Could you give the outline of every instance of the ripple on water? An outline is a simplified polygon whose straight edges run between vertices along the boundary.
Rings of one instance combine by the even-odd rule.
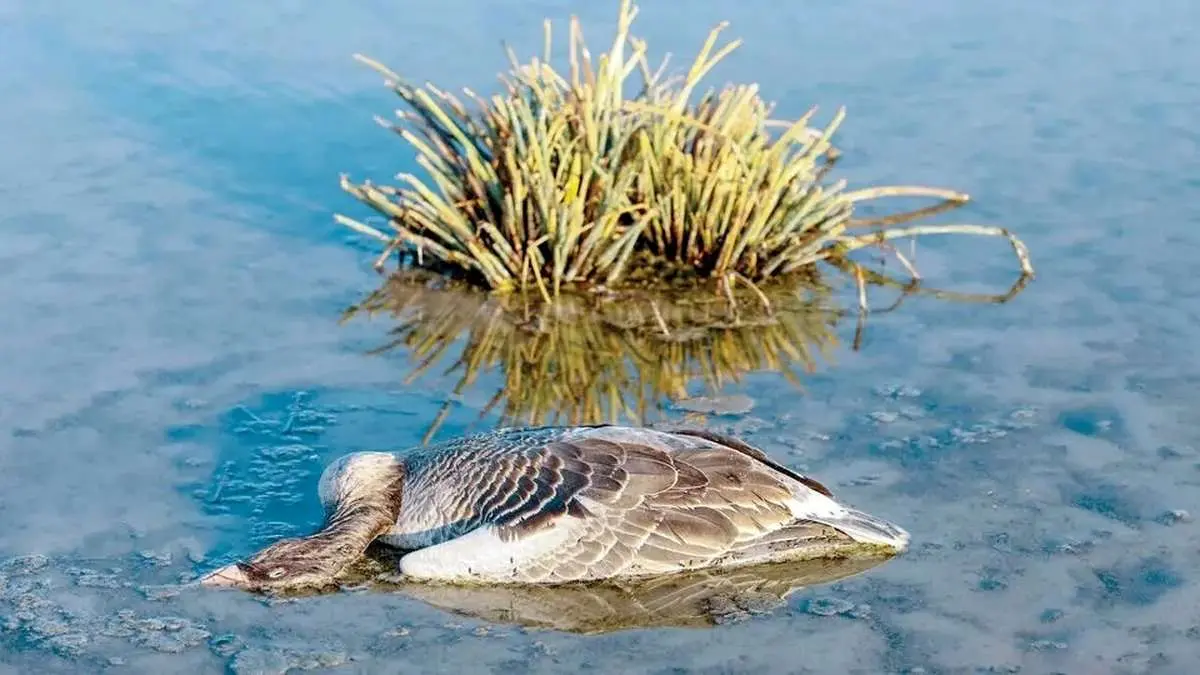
[[[90,673],[107,666],[125,665],[144,654],[179,655],[190,652],[226,660],[233,673],[281,673],[298,670],[317,670],[341,666],[350,659],[346,651],[335,648],[320,648],[310,644],[299,647],[249,645],[243,637],[226,633],[214,636],[206,620],[165,612],[167,602],[136,597],[141,588],[128,579],[151,576],[142,556],[133,556],[119,565],[127,572],[119,575],[67,564],[42,556],[27,556],[0,562],[0,647],[16,651],[43,651],[71,660]],[[91,595],[81,604],[79,589],[104,589],[104,595]],[[92,583],[95,578],[122,579],[121,583]]]
[[[159,652],[176,654],[205,644],[210,635],[203,626],[190,619],[177,616],[146,616],[129,609],[118,609],[110,613],[97,613],[91,608],[75,606],[76,594],[71,592],[72,587],[131,590],[135,585],[125,577],[115,583],[116,575],[75,566],[59,567],[43,557],[10,559],[3,567],[3,583],[0,587],[0,604],[7,608],[3,621],[5,638],[16,647],[43,648],[64,657],[80,658],[92,647],[105,651],[98,643],[107,639],[126,642],[130,646]],[[129,569],[137,569],[137,561],[133,560]],[[105,579],[104,583],[94,584],[96,578]]]
[[[226,449],[219,458],[215,472],[189,487],[208,514],[229,516],[227,536],[208,557],[225,561],[280,538],[317,525],[320,517],[314,488],[329,452],[321,443],[322,436],[337,420],[336,414],[314,403],[314,395],[309,392],[288,392],[265,397],[258,410],[242,405],[236,406],[223,420],[222,429],[227,432],[218,442]]]
[[[1148,606],[1159,602],[1167,593],[1182,586],[1185,582],[1184,576],[1171,562],[1166,555],[1151,555],[1132,561],[1101,568],[1092,568],[1093,580],[1084,582],[1079,589],[1080,598],[1091,601],[1096,607],[1107,607],[1119,604],[1138,606]]]
[[[1090,473],[1076,472],[1071,477],[1075,480],[1061,487],[1062,499],[1075,507],[1134,528],[1164,510],[1150,505],[1156,499],[1154,495],[1125,486],[1104,477]]]

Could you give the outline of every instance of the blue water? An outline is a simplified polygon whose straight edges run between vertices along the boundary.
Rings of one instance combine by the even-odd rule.
[[[402,146],[370,121],[396,105],[376,76],[348,59],[356,50],[377,56],[415,79],[486,90],[504,64],[501,38],[532,55],[544,15],[561,21],[576,3],[460,0],[419,7],[377,2],[332,4],[0,2],[0,364],[0,672],[368,672],[891,673],[1190,673],[1200,658],[1199,535],[1189,514],[1200,511],[1195,347],[1200,336],[1200,125],[1200,44],[1193,37],[1200,6],[1190,0],[1011,2],[690,3],[686,14],[663,1],[647,0],[635,30],[679,67],[719,19],[747,41],[712,82],[756,80],[784,117],[847,105],[839,173],[853,184],[921,183],[960,188],[976,197],[954,220],[1009,226],[1028,242],[1040,277],[1007,306],[916,300],[870,321],[862,350],[842,349],[798,390],[775,373],[757,373],[726,389],[755,399],[751,412],[713,419],[829,484],[856,505],[904,524],[916,538],[912,553],[852,579],[800,591],[767,615],[707,630],[646,629],[589,637],[487,624],[398,596],[352,593],[276,605],[233,593],[177,592],[172,585],[200,569],[316,523],[315,479],[326,460],[352,449],[415,445],[447,398],[453,408],[438,437],[467,432],[501,379],[496,372],[461,397],[440,369],[408,385],[405,354],[363,355],[386,338],[387,321],[337,323],[338,312],[374,288],[370,248],[333,225],[331,212],[362,213],[336,186],[339,172],[380,179],[410,167]],[[1000,241],[925,238],[917,260],[931,283],[960,290],[1003,291],[1015,274],[1008,247]],[[609,38],[616,2],[576,9],[596,50]],[[848,346],[854,325],[838,327]]]

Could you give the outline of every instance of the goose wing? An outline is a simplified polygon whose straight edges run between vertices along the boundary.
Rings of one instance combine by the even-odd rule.
[[[797,518],[808,510],[817,513],[837,507],[821,484],[782,468],[745,444],[700,432],[672,434],[647,430],[610,427],[591,429],[492,460],[488,484],[471,500],[478,525],[462,536],[406,555],[400,562],[401,572],[415,577],[530,582],[552,582],[662,573],[717,564],[743,556],[762,557],[773,545],[789,547],[802,538],[845,538],[829,527]]]

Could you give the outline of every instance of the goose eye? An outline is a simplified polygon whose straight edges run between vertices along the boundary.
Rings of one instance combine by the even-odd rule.
[[[276,579],[281,577],[285,574],[285,570],[282,568],[276,568],[269,571],[267,575],[269,579]]]

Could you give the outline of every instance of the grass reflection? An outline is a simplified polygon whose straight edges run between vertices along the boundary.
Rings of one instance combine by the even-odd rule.
[[[409,270],[392,276],[360,303],[348,309],[343,318],[384,315],[396,321],[387,342],[371,352],[377,354],[403,347],[415,365],[405,383],[411,383],[453,355],[446,372],[458,376],[454,392],[463,395],[486,372],[501,372],[504,384],[493,394],[483,414],[497,410],[505,424],[597,423],[621,419],[641,421],[663,401],[687,398],[698,381],[709,395],[755,371],[779,372],[795,384],[829,358],[838,341],[834,329],[842,313],[831,308],[828,289],[818,284],[770,291],[747,286],[707,292],[625,294],[619,299],[563,295],[549,303],[536,296],[487,294],[421,271]],[[430,438],[449,410],[447,405],[425,435]]]

